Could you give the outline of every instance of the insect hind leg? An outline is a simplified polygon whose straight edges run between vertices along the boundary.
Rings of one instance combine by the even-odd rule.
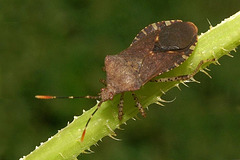
[[[146,114],[143,108],[136,95],[133,91],[132,94],[132,95],[136,104],[136,106],[139,110],[139,111],[143,117],[146,117]]]
[[[192,78],[193,78],[193,77],[199,70],[203,64],[210,62],[214,62],[216,60],[214,59],[206,59],[208,60],[204,60],[200,61],[200,62],[196,68],[191,74],[187,75],[182,75],[174,77],[168,77],[162,78],[151,80],[149,81],[152,82],[164,82],[177,81],[181,81],[188,80]]]

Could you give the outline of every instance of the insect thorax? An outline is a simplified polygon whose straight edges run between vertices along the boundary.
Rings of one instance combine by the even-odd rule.
[[[139,78],[139,70],[141,66],[142,60],[143,59],[131,57],[131,59],[126,55],[118,54],[120,55],[111,55],[106,57],[105,59],[105,63],[107,78],[107,88],[109,88],[112,90],[113,94],[115,94],[127,91],[133,91],[139,89],[141,86],[141,81]]]

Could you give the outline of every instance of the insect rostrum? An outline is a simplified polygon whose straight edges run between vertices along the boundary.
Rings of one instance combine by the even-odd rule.
[[[138,90],[145,84],[150,81],[163,82],[177,80],[184,80],[190,78],[194,75],[186,75],[165,79],[151,80],[155,77],[169,71],[183,63],[191,54],[196,46],[198,28],[191,22],[183,22],[180,20],[172,20],[170,21],[164,21],[151,24],[140,31],[128,48],[116,55],[108,55],[105,59],[106,81],[106,87],[101,89],[99,96],[69,97],[45,96],[38,95],[36,98],[44,99],[65,98],[84,98],[99,99],[100,101],[96,110],[92,114],[85,126],[81,140],[83,141],[86,131],[86,129],[92,117],[100,107],[103,102],[110,100],[117,94],[121,94],[120,102],[118,106],[119,108],[118,118],[121,120],[123,115],[123,105],[124,93],[128,91],[132,91],[132,95],[141,114],[145,117],[145,112],[134,91]],[[200,64],[197,69],[199,70]]]

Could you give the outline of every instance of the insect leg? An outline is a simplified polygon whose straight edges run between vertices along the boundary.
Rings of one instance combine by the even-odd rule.
[[[118,110],[119,108],[118,113],[118,119],[121,120],[122,120],[123,114],[124,114],[123,111],[124,95],[124,93],[122,93],[120,99],[120,101],[118,105]]]
[[[187,80],[193,78],[193,77],[199,70],[204,63],[211,62],[215,61],[215,59],[206,59],[208,60],[204,60],[200,61],[200,62],[196,68],[193,72],[194,73],[192,73],[188,75],[182,75],[174,77],[169,77],[156,79],[154,80],[150,80],[150,82],[163,82],[178,81]]]
[[[139,111],[143,117],[146,117],[146,114],[143,108],[136,95],[133,91],[132,94],[132,95],[136,104],[136,107],[138,107]]]
[[[89,123],[94,115],[98,110],[103,102],[104,101],[100,101],[97,106],[97,107],[91,115],[88,120],[84,128],[81,138],[81,142],[83,142],[86,132],[86,130],[88,126]]]
[[[99,81],[104,85],[106,86],[107,84],[105,79],[100,79]]]

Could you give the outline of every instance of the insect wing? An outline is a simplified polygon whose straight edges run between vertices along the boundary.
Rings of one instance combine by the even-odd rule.
[[[132,42],[131,45],[142,39],[152,33],[155,32],[161,31],[162,28],[169,24],[178,23],[183,21],[179,20],[172,20],[170,21],[165,21],[153,23],[147,26],[140,31],[136,36]],[[165,23],[166,22],[168,23]]]
[[[140,71],[140,79],[141,79],[143,83],[145,83],[156,76],[173,69],[174,68],[178,66],[186,60],[190,55],[193,51],[196,45],[197,39],[197,28],[193,23],[189,22],[181,22],[177,23],[173,23],[175,24],[167,23],[166,22],[166,26],[162,28],[160,32],[156,35],[155,42],[155,43],[151,51],[144,57]]]

